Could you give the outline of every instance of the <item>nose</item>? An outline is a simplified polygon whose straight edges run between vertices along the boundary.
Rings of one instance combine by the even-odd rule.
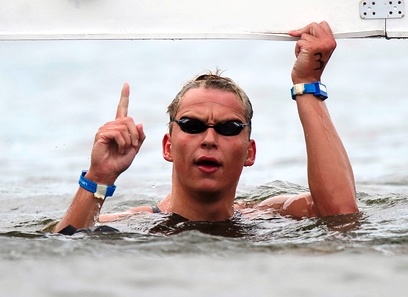
[[[211,149],[209,148],[214,149],[218,147],[216,139],[217,137],[217,132],[211,127],[210,127],[205,131],[203,133],[203,138],[201,144],[201,146],[202,148]]]

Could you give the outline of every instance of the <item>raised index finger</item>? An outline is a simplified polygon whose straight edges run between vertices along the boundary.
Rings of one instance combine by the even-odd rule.
[[[120,118],[127,117],[129,101],[130,88],[128,83],[125,83],[122,88],[120,100],[117,108],[116,119]]]

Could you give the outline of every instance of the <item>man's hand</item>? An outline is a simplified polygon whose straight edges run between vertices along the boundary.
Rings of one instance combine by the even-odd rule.
[[[126,82],[122,89],[120,100],[117,108],[116,119],[103,125],[96,134],[91,156],[91,165],[86,177],[97,183],[106,184],[113,184],[117,177],[130,166],[139,150],[145,138],[142,124],[136,125],[131,117],[127,116],[128,112],[129,98],[129,86]]]
[[[308,83],[320,81],[323,71],[336,47],[336,43],[331,30],[327,22],[321,22],[320,24],[312,23],[301,29],[288,32],[290,36],[301,38],[296,42],[295,53],[297,59],[294,65],[291,76],[294,84],[301,83]]]

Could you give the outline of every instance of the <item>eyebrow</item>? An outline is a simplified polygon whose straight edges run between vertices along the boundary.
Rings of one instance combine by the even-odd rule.
[[[245,123],[246,121],[245,117],[243,115],[244,120],[237,117],[232,118],[232,117],[227,118],[219,120],[217,118],[214,122],[214,124],[226,122],[234,121],[242,123]],[[198,120],[204,123],[208,123],[208,120],[203,118],[199,116],[186,114],[181,116],[177,119],[186,118],[188,118]],[[171,120],[174,120],[178,117],[175,117],[175,118]]]

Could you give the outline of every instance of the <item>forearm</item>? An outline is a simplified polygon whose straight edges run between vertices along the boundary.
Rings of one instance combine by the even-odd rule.
[[[120,174],[130,166],[139,150],[145,138],[142,124],[135,125],[133,119],[127,115],[128,111],[129,97],[129,86],[126,82],[122,89],[115,120],[108,122],[101,126],[95,136],[94,143],[91,155],[91,165],[88,172],[80,177],[80,186],[72,202],[63,218],[55,227],[54,232],[58,232],[66,227],[70,225],[76,228],[85,228],[93,226],[97,220],[102,206],[107,196],[111,196],[115,190],[114,183]]]
[[[351,213],[358,211],[355,196],[355,186],[352,168],[347,153],[339,136],[330,118],[325,102],[318,99],[311,95],[303,95],[297,97],[296,101],[300,118],[304,131],[308,160],[308,179],[310,191],[317,210],[320,216]]]
[[[70,225],[76,228],[87,228],[93,226],[97,220],[99,213],[104,201],[102,199],[93,197],[95,196],[90,192],[82,188],[79,188],[72,202],[64,216],[56,226],[53,232],[58,232]]]

